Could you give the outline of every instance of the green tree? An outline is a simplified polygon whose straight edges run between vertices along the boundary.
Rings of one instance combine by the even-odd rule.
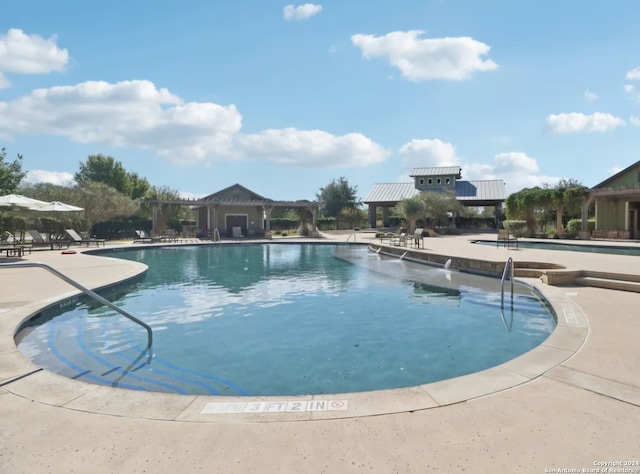
[[[106,184],[121,193],[133,199],[137,199],[146,195],[150,188],[148,181],[144,178],[140,178],[136,173],[130,173],[126,171],[121,162],[116,161],[113,157],[99,154],[89,156],[86,162],[81,162],[79,171],[74,176],[75,180],[81,187],[90,182]]]
[[[409,198],[402,201],[397,204],[397,213],[407,221],[407,232],[412,233],[415,228],[416,221],[425,216],[426,205],[424,200],[420,196]]]
[[[336,218],[336,229],[338,224],[338,219],[343,209],[348,208],[356,208],[361,204],[357,197],[357,186],[350,186],[348,180],[341,176],[338,180],[334,179],[324,187],[320,188],[316,196],[318,200],[324,203],[323,215]]]
[[[12,162],[5,162],[7,156],[5,148],[2,148],[0,152],[0,195],[3,195],[15,193],[20,183],[27,174],[22,169],[22,155],[18,154],[16,159]]]
[[[529,236],[534,236],[536,231],[537,221],[536,217],[548,207],[553,200],[553,193],[548,189],[537,187],[525,188],[508,196],[506,202],[506,211],[508,220],[516,220],[521,219],[527,221],[527,232]]]
[[[448,214],[446,213],[458,214],[462,208],[462,206],[453,192],[449,191],[445,192],[424,192],[420,194],[420,198],[425,204],[425,217],[429,219],[434,226],[439,225],[448,220]]]
[[[139,205],[129,197],[119,192],[111,186],[98,182],[87,182],[82,186],[78,186],[74,188],[75,192],[75,196],[73,200],[79,206],[84,208],[84,214],[88,229],[96,223],[119,217],[127,217],[132,215],[139,209]]]

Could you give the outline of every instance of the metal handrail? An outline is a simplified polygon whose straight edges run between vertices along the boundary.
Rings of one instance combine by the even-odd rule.
[[[215,228],[214,231],[213,239],[215,243],[216,241],[220,243],[221,243],[221,237],[218,228]]]
[[[513,295],[514,291],[514,284],[513,280],[514,276],[514,269],[513,260],[510,256],[506,261],[501,280],[501,307],[504,308],[504,283],[508,270],[510,270],[509,275],[510,273],[510,281],[511,303],[511,309],[513,309],[513,303],[514,299]]]
[[[0,267],[11,268],[30,267],[43,268],[81,291],[88,296],[117,312],[146,329],[148,336],[148,343],[146,349],[150,351],[153,340],[153,334],[150,326],[127,312],[116,306],[106,299],[89,289],[78,283],[49,265],[39,262],[16,262],[14,263],[8,263],[0,264]]]

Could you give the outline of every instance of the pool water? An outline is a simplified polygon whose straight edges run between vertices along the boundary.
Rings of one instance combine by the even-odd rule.
[[[151,361],[145,351],[146,331],[117,313],[81,299],[68,301],[43,313],[21,330],[16,338],[19,349],[40,366],[71,378],[131,389],[190,394],[236,395],[289,395],[355,392],[413,386],[476,372],[503,363],[540,345],[555,328],[555,320],[549,309],[528,287],[517,285],[513,309],[500,307],[499,280],[439,269],[378,255],[361,246],[294,244],[269,244],[261,245],[226,245],[135,249],[118,252],[111,256],[143,262],[150,267],[144,279],[106,294],[115,304],[149,324],[155,333]]]
[[[640,256],[640,247],[605,245],[575,244],[556,242],[552,241],[548,242],[532,241],[525,241],[519,238],[518,243],[518,248],[526,248],[546,250],[557,250],[608,254],[619,255]],[[478,240],[473,243],[484,245],[489,245],[496,246],[496,240]]]

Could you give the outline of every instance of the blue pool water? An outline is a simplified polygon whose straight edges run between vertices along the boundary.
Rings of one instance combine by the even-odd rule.
[[[514,309],[501,310],[499,280],[444,270],[379,256],[360,246],[270,244],[262,245],[227,245],[136,249],[115,253],[110,256],[140,261],[150,266],[144,278],[126,287],[115,289],[105,295],[125,310],[151,325],[154,332],[153,359],[145,353],[146,331],[115,312],[79,298],[46,311],[20,331],[16,339],[19,349],[37,364],[59,374],[89,382],[140,390],[195,394],[246,395],[287,395],[353,392],[413,386],[479,371],[503,363],[539,345],[555,329],[555,319],[548,309],[527,287],[516,285]]]

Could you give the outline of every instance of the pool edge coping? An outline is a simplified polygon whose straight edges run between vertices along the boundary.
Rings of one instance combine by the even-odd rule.
[[[16,330],[26,321],[45,308],[59,303],[80,292],[69,292],[12,309],[3,315],[19,321],[13,328],[11,339],[15,350],[0,354],[1,358],[18,372],[15,377],[6,377],[0,383],[0,390],[45,404],[73,410],[116,416],[186,422],[267,422],[339,419],[417,411],[445,406],[487,396],[517,387],[544,375],[575,355],[585,342],[589,331],[587,317],[581,308],[558,288],[542,284],[538,279],[516,278],[520,282],[538,290],[551,305],[557,315],[557,324],[550,336],[537,347],[516,358],[494,367],[475,373],[428,384],[404,388],[365,392],[303,396],[239,397],[167,394],[156,392],[141,392],[91,384],[67,378],[42,369],[35,365],[18,350],[13,340]],[[300,401],[341,400],[348,400],[349,411],[316,411],[300,413],[228,413],[218,414],[202,413],[208,403]],[[102,289],[121,284],[128,279],[138,277],[145,269],[125,279],[115,279],[108,284],[96,287]],[[139,249],[144,247],[131,245],[115,249]],[[109,258],[100,251],[99,256]]]

